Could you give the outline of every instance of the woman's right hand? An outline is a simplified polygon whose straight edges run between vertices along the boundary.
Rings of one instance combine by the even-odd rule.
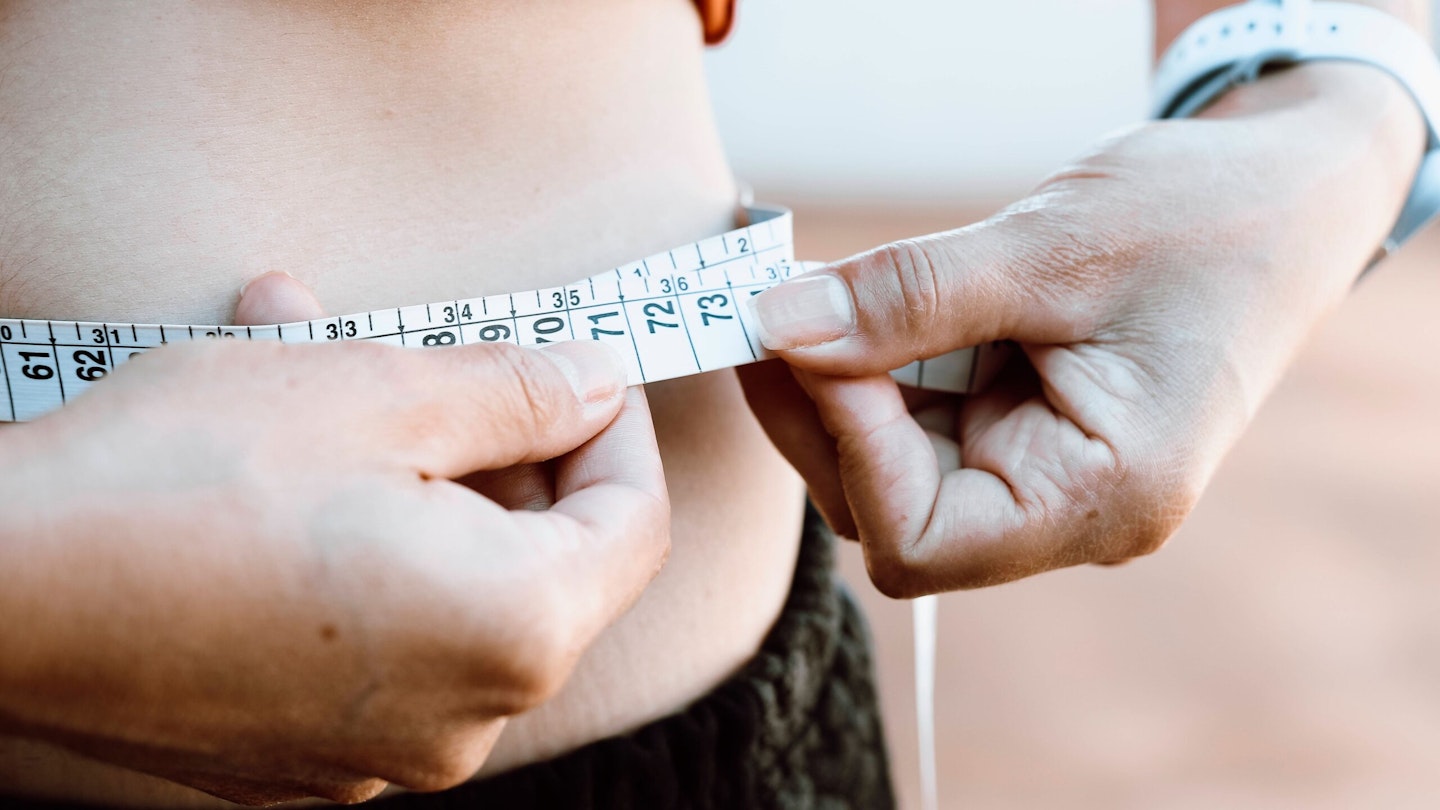
[[[263,803],[309,796],[356,802],[379,793],[387,782],[425,791],[469,779],[488,755],[507,717],[552,696],[593,638],[631,604],[658,571],[668,551],[668,499],[646,404],[638,388],[627,394],[620,362],[607,348],[586,341],[531,350],[493,344],[422,352],[368,344],[313,346],[222,342],[165,347],[135,359],[61,411],[0,435],[0,727],[237,801]],[[452,479],[554,457],[553,506],[542,511],[511,511]]]

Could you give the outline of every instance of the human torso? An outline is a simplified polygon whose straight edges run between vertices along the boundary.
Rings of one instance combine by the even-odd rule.
[[[225,322],[243,281],[267,270],[285,269],[310,284],[328,311],[342,313],[560,284],[730,227],[735,191],[707,110],[697,15],[684,0],[614,0],[606,3],[512,1],[439,6],[394,3],[264,3],[145,6],[0,3],[0,315],[147,322]],[[751,656],[780,608],[792,571],[800,518],[799,485],[750,417],[732,374],[718,373],[650,387],[673,504],[674,549],[665,570],[634,609],[599,640],[556,700],[511,722],[485,773],[544,758],[670,713],[718,684]],[[200,805],[215,799],[25,739],[0,739],[0,792],[155,806]],[[88,60],[62,58],[77,39],[87,44]]]

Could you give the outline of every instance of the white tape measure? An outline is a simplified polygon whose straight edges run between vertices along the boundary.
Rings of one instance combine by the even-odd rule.
[[[749,225],[561,287],[413,306],[275,326],[179,326],[0,318],[0,374],[5,385],[0,401],[0,421],[29,421],[61,407],[135,355],[170,342],[212,339],[277,340],[288,343],[369,340],[409,347],[439,347],[490,342],[530,345],[565,340],[593,339],[609,343],[625,357],[630,384],[642,384],[737,366],[771,357],[760,343],[747,299],[819,263],[797,263],[794,258],[791,214],[782,208],[746,207]],[[936,802],[933,727],[935,600],[928,597],[915,602],[917,709],[920,727],[924,807],[933,808]],[[982,385],[1003,360],[1003,353],[988,345],[910,364],[892,373],[899,382],[916,387],[964,393]]]
[[[185,326],[0,319],[0,421],[29,421],[60,407],[135,355],[170,342],[210,339],[278,340],[289,343],[366,340],[412,347],[436,347],[501,341],[524,345],[575,339],[602,340],[620,351],[628,366],[630,384],[653,382],[741,365],[770,357],[760,344],[747,299],[817,264],[794,261],[791,214],[785,209],[749,207],[749,225],[638,261],[563,287],[397,308],[276,326]],[[912,364],[893,373],[897,380],[910,386],[959,392],[971,390],[988,375],[1000,356],[988,346]]]

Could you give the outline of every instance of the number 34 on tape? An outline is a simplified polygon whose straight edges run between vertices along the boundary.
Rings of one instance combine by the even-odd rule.
[[[792,276],[818,266],[794,261],[791,214],[782,208],[748,208],[750,225],[643,259],[564,287],[427,304],[275,326],[181,326],[0,319],[0,421],[27,421],[59,408],[137,354],[173,342],[210,339],[277,340],[288,343],[364,340],[409,347],[440,347],[492,342],[532,345],[565,340],[598,340],[612,345],[625,359],[631,384],[658,381],[737,366],[770,357],[759,342],[747,299]],[[982,346],[911,364],[892,373],[904,385],[965,393],[983,384],[1004,359],[997,346]]]

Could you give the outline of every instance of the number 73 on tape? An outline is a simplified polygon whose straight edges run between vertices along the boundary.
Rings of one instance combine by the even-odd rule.
[[[500,342],[529,345],[566,340],[597,340],[610,344],[624,357],[631,384],[659,381],[742,365],[771,357],[760,344],[747,299],[794,275],[820,265],[794,261],[791,214],[782,208],[749,207],[749,225],[708,239],[682,246],[565,286],[397,308],[274,326],[196,326],[0,318],[0,421],[28,421],[65,405],[136,354],[172,342],[210,339],[277,340],[291,344],[361,340],[421,348]],[[958,392],[977,390],[1004,360],[999,347],[990,344],[914,363],[892,373],[899,382],[915,387]]]

